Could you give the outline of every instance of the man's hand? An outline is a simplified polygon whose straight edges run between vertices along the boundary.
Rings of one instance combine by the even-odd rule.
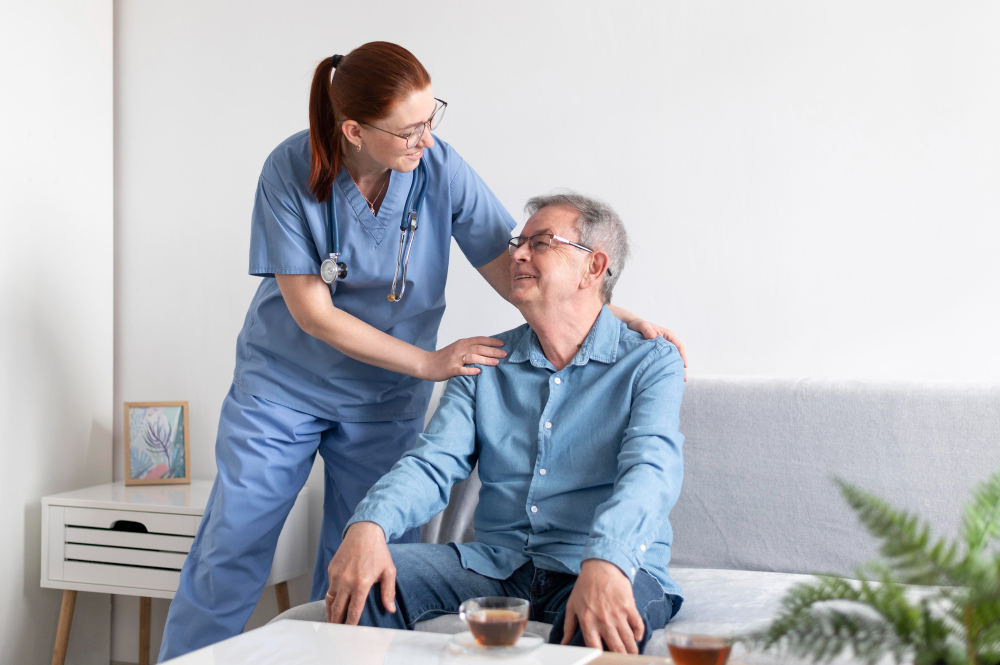
[[[380,581],[383,605],[393,614],[396,610],[394,602],[396,570],[386,543],[383,529],[375,522],[357,522],[348,529],[342,542],[328,568],[330,587],[325,599],[328,622],[357,625],[371,588],[376,581]]]
[[[587,559],[582,563],[581,571],[567,602],[562,644],[569,644],[579,624],[586,646],[600,649],[602,637],[610,652],[638,654],[637,640],[643,639],[644,624],[635,604],[631,585],[627,577],[614,565],[601,559]]]

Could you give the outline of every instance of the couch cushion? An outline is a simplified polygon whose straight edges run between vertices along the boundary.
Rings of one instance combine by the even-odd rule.
[[[799,573],[832,572],[851,575],[856,565],[876,556],[876,542],[864,532],[830,480],[836,474],[930,520],[938,534],[955,535],[970,488],[1000,466],[1000,385],[907,382],[885,383],[848,381],[740,378],[694,378],[688,383],[682,405],[681,430],[684,434],[685,477],[679,501],[669,515],[674,531],[672,566]],[[424,542],[468,541],[474,538],[472,519],[480,487],[476,475],[455,487],[447,510],[424,527]]]

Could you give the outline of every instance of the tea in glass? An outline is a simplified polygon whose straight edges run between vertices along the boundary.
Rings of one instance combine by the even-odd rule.
[[[676,665],[725,665],[731,653],[733,642],[732,633],[724,626],[709,624],[682,624],[675,627],[668,626],[665,635],[667,646],[672,659]]]
[[[507,597],[481,597],[465,601],[459,609],[459,617],[466,622],[470,631],[478,644],[484,647],[507,647],[515,645],[526,627],[529,605],[527,600]]]

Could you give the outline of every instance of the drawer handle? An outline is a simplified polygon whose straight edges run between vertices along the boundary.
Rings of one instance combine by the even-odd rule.
[[[146,526],[138,522],[129,520],[117,520],[111,525],[111,530],[134,533],[148,533]]]

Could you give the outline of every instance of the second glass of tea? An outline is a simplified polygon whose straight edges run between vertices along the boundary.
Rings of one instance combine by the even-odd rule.
[[[734,642],[735,631],[727,624],[699,623],[683,623],[672,626],[668,624],[665,631],[665,639],[671,658],[676,665],[725,665],[730,655]]]
[[[509,647],[515,645],[526,627],[529,613],[529,604],[527,600],[509,597],[478,597],[466,601],[459,607],[459,618],[467,623],[470,631],[478,644],[484,647]]]

